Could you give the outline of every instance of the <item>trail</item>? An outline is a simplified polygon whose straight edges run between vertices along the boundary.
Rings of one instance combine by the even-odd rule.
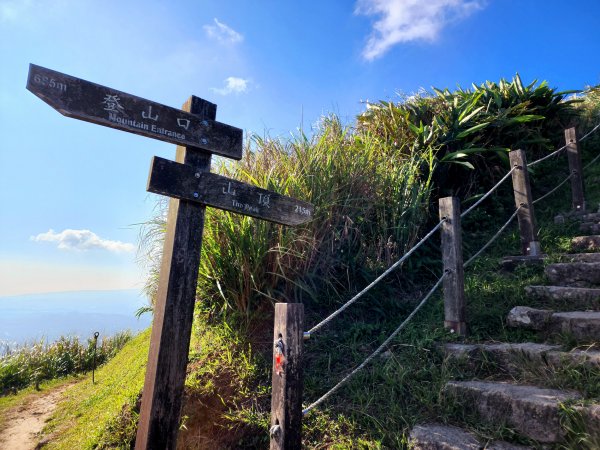
[[[39,447],[40,434],[45,424],[55,409],[64,391],[73,385],[71,384],[57,388],[30,401],[26,401],[22,404],[18,405],[11,409],[6,413],[6,422],[7,426],[0,432],[0,449],[11,450],[33,450]]]

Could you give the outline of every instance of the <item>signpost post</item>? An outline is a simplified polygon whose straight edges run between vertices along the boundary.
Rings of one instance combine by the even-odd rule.
[[[149,354],[135,449],[175,449],[181,410],[202,241],[205,207],[210,206],[286,225],[297,225],[310,221],[314,213],[314,205],[209,172],[212,153],[235,159],[242,159],[242,130],[216,121],[216,105],[193,96],[184,104],[183,111],[31,64],[27,88],[63,115],[177,144],[176,162],[154,156],[146,190],[171,197],[164,246]]]

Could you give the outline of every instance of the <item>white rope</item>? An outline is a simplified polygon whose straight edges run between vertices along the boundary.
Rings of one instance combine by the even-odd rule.
[[[556,155],[561,152],[568,147],[569,143],[567,143],[562,147],[551,153],[533,162],[529,163],[528,162],[528,167],[534,166],[535,165],[551,157]],[[583,136],[584,137],[579,138],[579,141],[583,141],[600,128],[600,124],[597,124],[593,129]]]
[[[305,415],[332,395],[352,377],[367,365],[372,360],[383,351],[396,336],[414,316],[432,295],[440,285],[445,277],[444,273],[433,287],[411,313],[391,335],[370,355],[357,367],[347,375],[331,389],[317,400],[303,410],[303,414]]]
[[[593,133],[599,128],[600,128],[600,123],[594,127],[591,131],[586,134],[586,135],[579,139],[581,141],[585,139]],[[587,164],[584,166],[582,170],[584,170],[586,169],[593,164],[600,158],[600,154],[599,154]]]
[[[310,329],[307,333],[311,334],[318,330],[328,323],[347,308],[355,302],[373,287],[386,276],[401,264],[438,230],[447,219],[443,218],[435,227],[414,246],[401,258],[378,277],[371,283],[356,295],[322,321]]]
[[[588,137],[600,128],[600,123],[599,123],[589,132],[585,135],[578,140],[581,141],[582,141]]]
[[[474,209],[482,202],[504,182],[512,173],[516,168],[517,167],[513,167],[504,177],[485,194],[475,203],[465,211],[461,214],[461,218],[463,218]]]
[[[571,174],[568,176],[560,183],[553,189],[539,198],[533,201],[532,204],[535,204],[540,201],[544,199],[552,194],[556,191],[569,180],[573,177],[573,174]]]
[[[508,220],[498,231],[481,249],[462,265],[465,269],[469,265],[489,247],[501,234],[512,221],[515,217],[522,206],[519,206],[511,216]]]
[[[527,164],[529,168],[541,162],[554,156],[558,154],[568,147],[569,144],[565,144],[564,146],[545,156],[537,160]]]
[[[591,166],[593,164],[600,158],[600,154],[599,154],[592,160],[587,164],[584,166],[582,170],[584,170]]]

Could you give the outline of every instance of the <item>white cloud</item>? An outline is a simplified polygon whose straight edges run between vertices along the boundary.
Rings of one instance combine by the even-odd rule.
[[[221,22],[218,19],[214,18],[215,25],[204,25],[204,29],[207,34],[210,38],[215,39],[220,42],[225,43],[235,44],[243,41],[243,35]]]
[[[31,0],[22,0],[12,1],[9,0],[5,1],[0,1],[0,21],[15,21],[21,17],[28,11],[31,5]]]
[[[48,232],[39,234],[30,238],[34,242],[57,242],[60,250],[80,250],[84,251],[92,249],[99,249],[117,253],[128,252],[133,252],[135,248],[134,244],[110,240],[101,238],[90,230],[80,230],[66,229],[58,234],[51,229]]]
[[[449,22],[464,18],[483,7],[483,0],[358,0],[356,4],[355,13],[370,16],[377,16],[378,20],[373,25],[373,30],[362,53],[363,57],[369,61],[381,56],[393,46],[399,43],[418,40],[433,41],[437,38],[442,28]]]
[[[222,88],[210,88],[215,92],[222,95],[228,95],[233,93],[237,94],[245,92],[248,88],[249,80],[241,78],[233,77],[228,77],[225,81],[225,86]]]

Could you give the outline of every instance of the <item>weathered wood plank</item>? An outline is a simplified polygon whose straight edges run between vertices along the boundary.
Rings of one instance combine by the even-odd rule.
[[[158,291],[155,304],[150,348],[135,448],[139,450],[160,449],[175,449],[180,418],[189,348],[204,224],[205,207],[201,204],[171,199],[169,208]],[[198,174],[210,171],[211,154],[189,147],[177,147],[177,159]],[[216,105],[192,96],[183,107],[199,117],[214,120],[216,113]]]
[[[270,450],[301,450],[302,409],[303,381],[302,356],[304,309],[303,305],[298,303],[276,303],[275,308],[274,333],[274,346],[272,386],[271,429]]]
[[[203,149],[212,153],[239,160],[242,155],[243,134],[241,129],[215,121],[206,117],[199,117],[182,110],[164,105],[36,65],[30,64],[27,89],[65,116],[176,144]]]
[[[466,335],[465,301],[464,286],[464,278],[460,205],[459,199],[455,197],[447,197],[439,199],[439,211],[440,219],[446,218],[441,228],[442,257],[445,276],[443,283],[445,319],[444,324],[445,328],[449,329],[460,335]]]
[[[535,216],[525,152],[519,149],[509,152],[510,165],[515,169],[512,173],[513,188],[516,207],[520,208],[517,214],[520,232],[521,244],[521,250],[523,255],[536,256],[541,254],[541,247],[538,238],[538,229]]]
[[[571,176],[572,204],[572,209],[575,211],[585,211],[586,209],[584,186],[582,174],[582,169],[581,154],[578,147],[576,128],[572,126],[572,128],[565,129],[565,137],[567,148],[567,153],[569,169]]]
[[[312,220],[314,213],[314,205],[245,183],[212,173],[198,173],[193,167],[181,164],[159,157],[153,157],[147,188],[149,192],[197,202],[214,207],[286,225],[298,225]]]

